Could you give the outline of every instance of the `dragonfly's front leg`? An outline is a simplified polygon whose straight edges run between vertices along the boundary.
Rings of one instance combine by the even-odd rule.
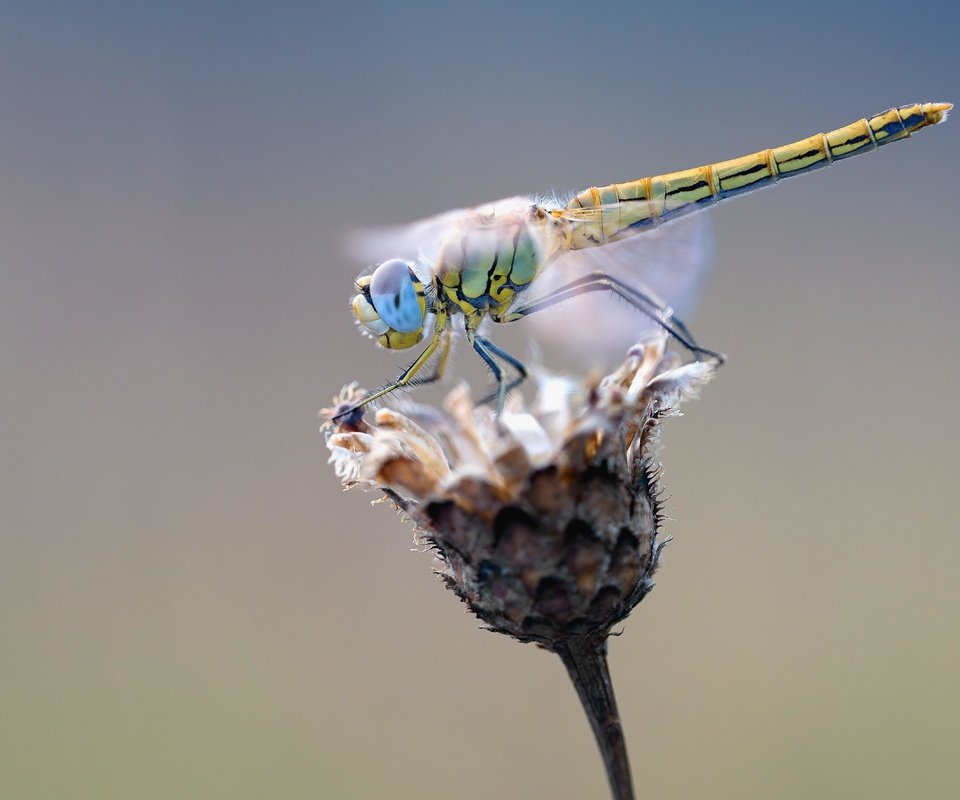
[[[504,407],[506,395],[524,381],[527,376],[527,371],[524,365],[517,359],[482,336],[474,336],[472,344],[476,351],[492,371],[497,382],[497,391],[479,401],[483,404],[496,400],[496,415],[500,416]],[[498,362],[497,357],[506,361],[517,371],[517,376],[511,381],[506,380],[507,374],[506,369]]]
[[[410,381],[409,385],[414,386],[420,386],[435,382],[441,379],[445,373],[449,357],[453,335],[453,331],[451,326],[447,325],[443,330],[441,342],[439,346],[439,353],[433,374],[423,378],[416,378]]]
[[[406,386],[429,382],[439,378],[445,365],[450,345],[450,338],[448,334],[448,317],[446,313],[437,312],[433,335],[428,345],[412,364],[408,366],[394,382],[368,394],[357,403],[336,414],[333,418],[334,422],[354,413],[368,404],[397,390]],[[442,343],[440,362],[434,375],[425,380],[419,382],[415,380],[416,376],[430,360]]]
[[[614,277],[602,272],[595,272],[584,276],[533,301],[493,319],[497,322],[511,322],[555,305],[571,298],[597,291],[609,291],[619,296],[639,311],[647,316],[699,359],[704,357],[723,362],[724,358],[721,354],[699,346],[685,325],[673,315],[670,309],[649,296]]]

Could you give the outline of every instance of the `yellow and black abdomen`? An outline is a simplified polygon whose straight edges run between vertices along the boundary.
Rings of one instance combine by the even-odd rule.
[[[796,142],[733,159],[682,171],[589,189],[579,193],[567,206],[567,210],[600,209],[600,214],[586,216],[572,237],[573,248],[593,246],[623,238],[655,226],[661,222],[771,184],[783,178],[808,172],[848,157],[871,151],[884,144],[906,138],[921,128],[941,122],[952,105],[945,103],[924,103],[895,108],[826,133],[820,133]]]

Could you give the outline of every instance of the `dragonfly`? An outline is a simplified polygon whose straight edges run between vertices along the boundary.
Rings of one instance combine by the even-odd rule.
[[[725,161],[626,182],[588,188],[565,202],[518,196],[472,208],[453,211],[379,235],[377,248],[394,247],[393,254],[357,280],[352,310],[360,329],[387,350],[407,350],[427,339],[425,347],[394,381],[368,393],[336,415],[340,419],[395,391],[440,380],[448,364],[454,331],[461,326],[469,344],[493,374],[497,389],[482,402],[494,402],[498,418],[503,412],[506,396],[528,376],[525,364],[480,333],[481,322],[511,323],[589,294],[602,292],[619,298],[633,312],[662,330],[698,360],[724,360],[719,353],[700,346],[670,304],[670,259],[650,267],[639,244],[651,236],[670,234],[678,225],[657,232],[659,227],[726,200],[906,138],[918,130],[945,121],[951,103],[918,103],[893,108],[827,132]],[[605,318],[570,320],[566,327],[604,331]],[[574,275],[569,281],[544,279],[553,270],[558,275]],[[653,291],[650,286],[666,276],[666,290]],[[631,281],[622,266],[642,277]]]

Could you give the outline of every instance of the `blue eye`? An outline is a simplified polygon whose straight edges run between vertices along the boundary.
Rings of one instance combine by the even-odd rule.
[[[404,260],[392,259],[379,265],[372,274],[369,288],[371,300],[375,309],[385,323],[398,332],[414,332],[422,326],[423,316],[410,266]]]

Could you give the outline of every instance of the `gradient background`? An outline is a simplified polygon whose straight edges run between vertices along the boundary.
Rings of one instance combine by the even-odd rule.
[[[585,186],[697,165],[793,140],[902,103],[960,99],[959,12],[900,3],[693,3],[355,4],[351,10],[304,3],[29,3],[0,6],[0,796],[7,798],[602,798],[606,786],[589,731],[560,663],[547,653],[487,634],[431,576],[430,557],[412,551],[412,532],[367,494],[341,494],[318,429],[317,411],[350,378],[370,385],[393,375],[398,356],[377,351],[354,331],[347,305],[355,269],[340,253],[344,232],[359,224],[391,223],[524,191]],[[730,355],[718,380],[665,433],[671,545],[656,588],[611,644],[613,669],[640,795],[663,798],[948,797],[960,791],[960,541],[958,519],[958,203],[960,119],[908,141],[715,211],[719,258],[694,326],[701,341]],[[515,330],[497,340],[524,351]]]

